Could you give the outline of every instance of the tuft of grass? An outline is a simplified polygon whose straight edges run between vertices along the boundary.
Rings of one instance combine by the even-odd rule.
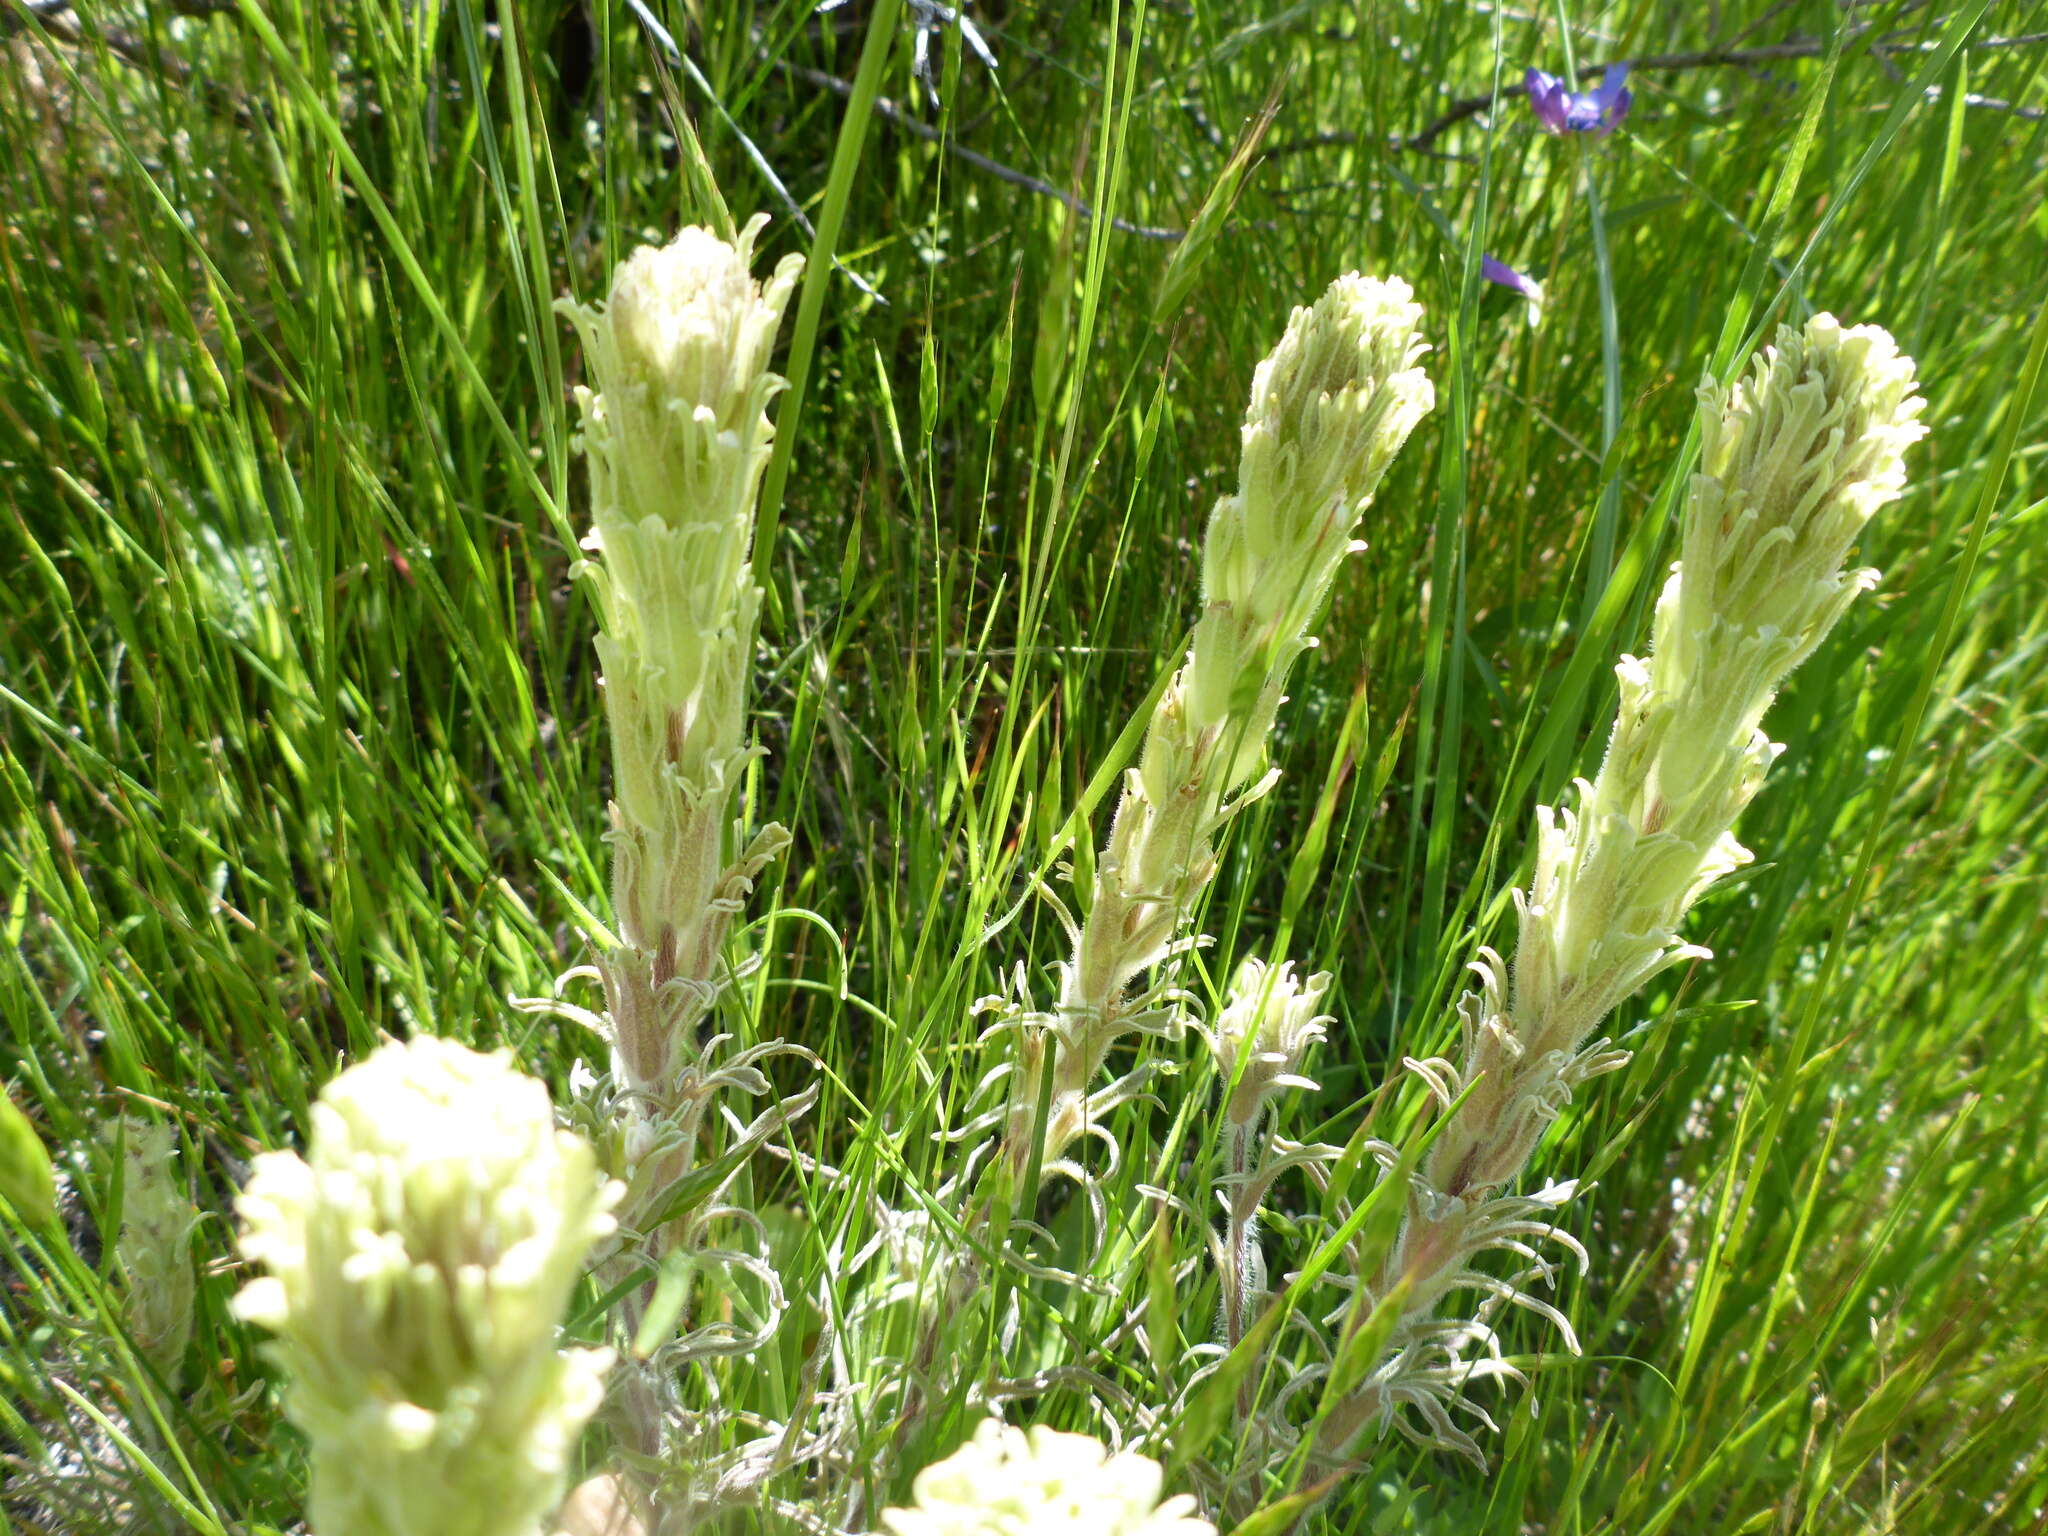
[[[1487,1475],[1389,1442],[1306,1526],[1332,1532],[2025,1532],[2046,1515],[2048,1053],[2048,525],[2040,492],[2048,44],[2024,41],[2025,7],[1610,6],[1523,16],[1450,5],[1021,7],[975,13],[1000,68],[935,35],[936,96],[916,84],[893,8],[706,4],[5,6],[0,15],[0,688],[0,1071],[58,1159],[66,1227],[0,1218],[0,1510],[22,1530],[285,1530],[298,1518],[302,1470],[251,1332],[233,1320],[232,1196],[253,1150],[293,1142],[317,1086],[388,1031],[508,1045],[559,1088],[596,1039],[510,1008],[580,960],[603,908],[606,759],[585,599],[571,582],[583,485],[567,448],[575,364],[548,306],[681,222],[769,211],[771,259],[820,239],[783,369],[808,387],[786,401],[759,672],[757,814],[795,832],[745,939],[765,955],[735,1025],[812,1048],[831,1069],[799,1148],[839,1172],[767,1163],[752,1187],[797,1308],[766,1355],[720,1368],[725,1403],[775,1423],[805,1405],[805,1355],[855,1297],[840,1262],[874,1237],[877,1202],[923,1210],[958,1155],[939,1142],[985,1067],[971,1011],[1004,956],[1050,964],[1065,938],[1029,880],[1100,846],[1126,730],[1193,624],[1201,525],[1232,470],[1249,373],[1295,305],[1349,266],[1408,277],[1427,306],[1439,405],[1391,473],[1278,726],[1278,789],[1233,826],[1192,980],[1212,1010],[1236,957],[1258,953],[1336,972],[1318,1094],[1285,1130],[1335,1141],[1411,1128],[1423,1108],[1398,1062],[1438,1049],[1472,947],[1505,936],[1534,806],[1597,757],[1614,653],[1639,643],[1672,542],[1700,373],[1728,370],[1777,314],[1883,322],[1919,360],[1931,434],[1863,548],[1886,579],[1792,682],[1770,719],[1787,752],[1741,830],[1760,861],[1694,915],[1715,960],[1661,983],[1630,1017],[1637,1062],[1584,1097],[1537,1156],[1540,1173],[1597,1181],[1565,1215],[1597,1260],[1558,1300],[1586,1347],[1500,1401]],[[1087,1356],[1142,1302],[1158,1357],[1127,1335],[1109,1366],[1139,1400],[1161,1401],[1172,1349],[1210,1336],[1215,1284],[1156,1285],[1202,1238],[1136,1191],[1196,1178],[1217,1089],[1193,1044],[1103,1190],[1117,1230],[1089,1254],[1073,1207],[1043,1212],[1100,1292],[1024,1284],[1007,1374]],[[174,1125],[202,1220],[195,1339],[177,1387],[125,1332],[112,1260],[121,1113]],[[1513,99],[1407,148],[1454,101],[1548,66],[1721,49],[1747,61],[1639,69],[1629,124],[1598,147],[1541,137]],[[891,1421],[861,1419],[871,1513],[972,1424],[948,1401],[899,1448]],[[1151,318],[1175,243],[1217,188],[1236,199],[1178,307]],[[1273,1199],[1267,1254],[1279,1276],[1326,1236],[1314,1189],[1288,1182]],[[1543,324],[1477,277],[1482,250],[1545,282]],[[1081,1395],[1052,1387],[1020,1416],[1096,1429]],[[1238,133],[1272,99],[1260,160],[1234,183]]]

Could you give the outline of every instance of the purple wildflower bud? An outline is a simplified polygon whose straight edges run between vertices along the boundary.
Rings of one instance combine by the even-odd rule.
[[[1589,92],[1572,92],[1564,79],[1531,67],[1526,74],[1526,89],[1534,114],[1546,130],[1552,133],[1589,132],[1600,138],[1606,136],[1627,116],[1633,97],[1626,84],[1630,66],[1623,62],[1607,69],[1598,88]]]
[[[1541,324],[1543,311],[1544,295],[1541,285],[1534,280],[1516,271],[1492,256],[1482,255],[1481,275],[1486,280],[1515,292],[1526,301],[1528,322],[1533,327]]]
[[[1482,256],[1481,275],[1486,280],[1514,291],[1533,305],[1541,305],[1543,298],[1541,285],[1491,256]]]

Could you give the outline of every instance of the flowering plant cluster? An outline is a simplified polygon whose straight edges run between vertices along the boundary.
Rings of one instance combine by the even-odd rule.
[[[614,769],[612,901],[618,929],[593,965],[605,1008],[529,1004],[592,1028],[610,1047],[603,1072],[580,1068],[561,1113],[506,1061],[433,1040],[386,1046],[320,1096],[306,1155],[266,1154],[242,1201],[245,1256],[268,1271],[242,1291],[237,1311],[275,1331],[289,1414],[311,1442],[315,1533],[530,1535],[559,1503],[579,1432],[603,1404],[615,1458],[559,1515],[573,1536],[594,1520],[639,1536],[678,1536],[750,1508],[829,1534],[863,1527],[865,1487],[895,1468],[858,1465],[864,1419],[885,1418],[906,1445],[948,1388],[991,1418],[877,1517],[890,1536],[1202,1536],[1216,1529],[1152,1458],[1083,1436],[1004,1425],[1006,1405],[1077,1387],[1146,1444],[1224,1368],[1234,1369],[1238,1467],[1354,1469],[1363,1437],[1390,1429],[1480,1459],[1470,1384],[1518,1376],[1495,1332],[1504,1306],[1571,1326],[1535,1289],[1586,1251],[1557,1224],[1575,1183],[1517,1188],[1540,1141],[1581,1085],[1630,1059],[1602,1029],[1618,1007],[1669,966],[1708,955],[1680,931],[1700,895],[1750,858],[1732,830],[1778,754],[1761,725],[1776,691],[1876,577],[1848,561],[1861,527],[1904,486],[1904,451],[1921,435],[1913,367],[1882,330],[1819,317],[1779,333],[1745,377],[1700,388],[1701,458],[1646,658],[1620,658],[1620,703],[1602,766],[1569,808],[1541,807],[1512,964],[1481,947],[1455,1054],[1406,1062],[1443,1119],[1422,1158],[1359,1132],[1351,1151],[1279,1135],[1290,1094],[1310,1092],[1333,979],[1277,958],[1239,960],[1215,1015],[1205,1019],[1180,970],[1232,818],[1273,785],[1269,748],[1287,686],[1387,470],[1433,402],[1420,310],[1406,282],[1348,274],[1298,310],[1253,377],[1234,490],[1216,503],[1201,547],[1202,606],[1186,653],[1152,708],[1077,915],[1048,891],[1072,942],[1049,1007],[1034,1007],[1020,978],[989,1035],[1010,1050],[982,1080],[963,1165],[932,1197],[875,1212],[876,1235],[801,1302],[812,1321],[793,1413],[734,1450],[706,1361],[762,1354],[791,1307],[762,1216],[735,1190],[751,1159],[816,1100],[812,1085],[745,1120],[722,1100],[773,1098],[764,1060],[811,1053],[773,1038],[743,1046],[719,1025],[739,960],[731,930],[755,879],[789,839],[778,825],[747,833],[740,792],[756,757],[747,711],[761,591],[751,569],[758,488],[772,443],[770,354],[799,263],[751,275],[756,220],[730,241],[698,228],[621,263],[604,307],[569,305],[595,384],[578,392],[592,504],[589,563]],[[1141,1184],[1162,1219],[1199,1221],[1205,1249],[1152,1277],[1156,1300],[1211,1263],[1220,1297],[1214,1336],[1158,1363],[1163,1410],[1115,1379],[1106,1343],[1008,1379],[962,1343],[1015,1340],[1015,1314],[991,1315],[988,1260],[1082,1290],[1028,1201],[1034,1171],[1081,1186],[1100,1242],[1112,1227],[1084,1141],[1121,1157],[1116,1120],[1166,1068],[1143,1060],[1102,1081],[1117,1047],[1137,1036],[1175,1043],[1192,1024],[1218,1087],[1195,1196]],[[1322,1355],[1261,1404],[1257,1382],[1278,1344],[1260,1222],[1277,1182],[1297,1171],[1319,1190],[1349,1256],[1326,1275],[1347,1294],[1311,1332]],[[140,1343],[174,1370],[189,1319],[188,1204],[154,1169],[130,1167],[133,1239],[122,1239]],[[1585,94],[1531,71],[1531,104],[1551,132],[1608,133],[1629,110],[1625,66]],[[615,1351],[560,1347],[569,1294],[587,1275],[612,1298]],[[1354,1184],[1332,1176],[1347,1156],[1377,1159],[1399,1227],[1368,1252]],[[1242,1513],[1244,1493],[1195,1446],[1182,1458],[1211,1511]],[[770,1479],[799,1466],[829,1489],[810,1507],[771,1495]],[[136,1132],[146,1161],[169,1164],[167,1133]],[[1486,276],[1541,291],[1488,257]],[[785,1147],[809,1177],[839,1172]]]

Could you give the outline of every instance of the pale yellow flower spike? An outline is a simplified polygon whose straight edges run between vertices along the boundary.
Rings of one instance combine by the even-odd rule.
[[[1282,339],[1256,371],[1242,431],[1238,489],[1218,501],[1207,528],[1203,564],[1204,607],[1188,657],[1154,709],[1138,767],[1128,773],[1053,1012],[1027,1015],[1005,1141],[1013,1172],[1026,1166],[1046,1044],[1057,1046],[1053,1093],[1043,1146],[1044,1166],[1066,1170],[1060,1159],[1085,1131],[1101,1136],[1100,1117],[1129,1093],[1126,1085],[1090,1091],[1113,1043],[1134,1032],[1173,1033],[1177,1012],[1156,996],[1130,994],[1136,978],[1184,945],[1186,920],[1217,868],[1214,839],[1231,815],[1268,788],[1267,743],[1291,667],[1310,645],[1332,581],[1389,466],[1435,398],[1422,367],[1421,309],[1406,282],[1353,275],[1335,280],[1314,305],[1295,309]]]
[[[1620,658],[1620,706],[1599,775],[1578,785],[1578,808],[1539,807],[1534,876],[1516,899],[1521,921],[1512,969],[1488,949],[1474,966],[1481,984],[1462,999],[1463,1059],[1410,1062],[1446,1107],[1469,1085],[1470,1092],[1430,1149],[1393,1254],[1361,1295],[1365,1307],[1405,1279],[1409,1304],[1386,1364],[1324,1428],[1324,1443],[1341,1448],[1360,1426],[1412,1406],[1428,1423],[1418,1438],[1477,1457],[1477,1444],[1446,1415],[1466,1380],[1514,1372],[1488,1352],[1490,1326],[1432,1321],[1440,1300],[1453,1290],[1478,1290],[1550,1319],[1577,1348],[1563,1315],[1524,1288],[1553,1269],[1540,1259],[1509,1282],[1469,1265],[1488,1248],[1528,1256],[1527,1241],[1550,1239],[1585,1261],[1583,1249],[1555,1226],[1555,1212],[1575,1191],[1569,1180],[1525,1196],[1503,1194],[1580,1084],[1630,1059],[1597,1031],[1615,1008],[1665,968],[1709,953],[1679,937],[1682,918],[1707,887],[1752,858],[1732,830],[1779,752],[1760,724],[1781,683],[1817,646],[1878,573],[1848,564],[1852,544],[1873,512],[1902,493],[1905,450],[1923,434],[1913,365],[1878,326],[1844,327],[1824,313],[1797,329],[1783,326],[1744,378],[1698,391],[1703,451],[1691,484],[1679,561],[1657,603],[1650,658]]]
[[[767,220],[757,216],[731,242],[701,227],[686,228],[662,248],[641,247],[617,267],[603,306],[558,305],[577,327],[592,385],[577,392],[590,475],[591,529],[584,543],[601,623],[596,643],[613,754],[612,893],[619,942],[596,957],[608,1004],[603,1016],[560,1008],[610,1037],[609,1071],[590,1075],[568,1113],[593,1136],[605,1168],[627,1183],[618,1242],[602,1261],[607,1287],[638,1268],[651,1273],[676,1249],[720,1250],[709,1263],[742,1267],[767,1284],[771,1330],[783,1299],[772,1269],[710,1237],[711,1225],[751,1222],[750,1213],[728,1209],[715,1179],[679,1208],[676,1191],[707,1155],[739,1157],[809,1108],[815,1085],[736,1127],[717,1154],[722,1096],[761,1097],[772,1089],[757,1063],[768,1055],[810,1053],[774,1039],[741,1047],[709,1023],[723,991],[749,964],[726,955],[728,936],[759,874],[790,840],[774,822],[746,836],[739,792],[753,757],[748,708],[761,593],[751,560],[759,489],[777,435],[766,409],[786,382],[768,367],[781,321],[804,263],[789,255],[764,282],[751,275],[755,241]],[[698,1466],[693,1413],[677,1395],[679,1359],[733,1352],[727,1322],[708,1322],[651,1357],[629,1360],[613,1388],[636,1491],[660,1529],[667,1500],[683,1511],[695,1494],[656,1487],[666,1473]],[[621,1303],[617,1328],[636,1337],[653,1288],[644,1286]]]
[[[775,438],[765,407],[786,382],[767,368],[779,323],[802,268],[802,257],[785,257],[764,287],[749,275],[754,241],[767,219],[757,216],[733,244],[693,226],[662,248],[641,247],[617,268],[605,306],[558,305],[577,327],[596,388],[577,391],[591,480],[592,530],[583,543],[597,557],[582,569],[595,584],[603,631],[597,639],[614,755],[614,902],[623,950],[606,963],[617,1067],[630,1088],[665,1098],[688,1055],[688,1038],[714,992],[730,918],[759,870],[788,839],[780,827],[768,828],[728,866],[722,842],[749,749],[746,722],[751,656],[761,593],[749,569],[758,488]]]

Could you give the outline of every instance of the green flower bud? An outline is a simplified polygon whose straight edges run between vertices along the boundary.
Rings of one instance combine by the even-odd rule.
[[[165,1376],[175,1382],[192,1330],[196,1283],[190,1240],[199,1218],[180,1172],[175,1129],[131,1119],[120,1130],[125,1143],[120,1224],[115,1257],[126,1288],[126,1322],[137,1344]]]
[[[5,1198],[25,1224],[39,1225],[52,1221],[56,1212],[56,1193],[53,1169],[49,1155],[28,1119],[8,1095],[0,1094],[0,1198]]]
[[[1272,969],[1256,958],[1246,958],[1234,976],[1224,1009],[1201,1033],[1227,1083],[1244,1066],[1224,1110],[1226,1122],[1239,1127],[1256,1126],[1268,1101],[1284,1088],[1315,1089],[1317,1085],[1301,1073],[1311,1048],[1323,1039],[1330,1017],[1317,1011],[1332,978],[1326,971],[1298,981],[1289,962]]]
[[[882,1516],[882,1528],[894,1536],[1059,1536],[1059,1532],[1090,1536],[1214,1536],[1215,1526],[1194,1514],[1194,1499],[1186,1494],[1160,1499],[1165,1475],[1158,1462],[1133,1452],[1112,1453],[1093,1437],[1034,1426],[1028,1432],[988,1419],[956,1453],[922,1471],[913,1484],[914,1507],[886,1509]]]
[[[480,1055],[451,1042],[427,1038],[387,1045],[334,1080],[316,1102],[307,1155],[266,1153],[237,1206],[246,1222],[241,1251],[270,1272],[241,1291],[234,1310],[279,1335],[270,1351],[286,1374],[285,1411],[311,1442],[310,1522],[318,1536],[530,1536],[562,1494],[578,1433],[600,1401],[609,1351],[556,1349],[557,1326],[593,1242],[610,1230],[616,1187],[600,1183],[589,1148],[555,1126],[545,1087],[517,1071],[506,1054]]]

